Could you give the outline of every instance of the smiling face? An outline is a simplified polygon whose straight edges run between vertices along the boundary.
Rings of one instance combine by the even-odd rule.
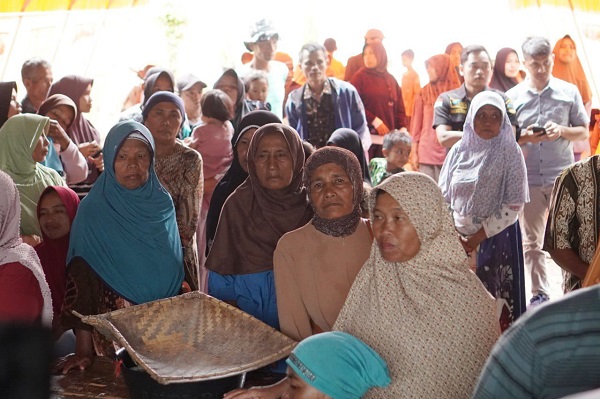
[[[395,199],[389,194],[383,191],[379,191],[373,211],[373,233],[382,256],[387,262],[405,262],[411,259],[419,252],[421,244],[415,228],[407,215]]]
[[[503,119],[502,111],[492,105],[487,104],[482,106],[477,112],[474,118],[473,124],[473,128],[476,134],[483,139],[489,140],[495,137],[499,134]]]
[[[50,190],[40,199],[39,210],[39,223],[42,231],[49,239],[57,239],[65,236],[70,233],[71,222],[65,206],[60,197],[54,190]]]
[[[283,135],[277,132],[273,132],[266,134],[261,138],[254,156],[254,161],[257,177],[261,186],[271,190],[280,190],[285,188],[290,185],[293,177],[293,162],[289,147]]]
[[[126,139],[118,150],[114,163],[114,167],[115,177],[117,181],[123,188],[131,190],[135,189],[145,184],[149,177],[149,169],[151,164],[152,156],[150,149],[145,143],[137,139]]]
[[[333,163],[327,163],[315,169],[310,179],[310,201],[319,217],[326,219],[334,219],[351,214],[354,208],[353,197],[354,190],[349,177],[345,171],[340,165]]]
[[[44,132],[40,136],[32,153],[32,159],[36,162],[43,162],[45,159],[48,153],[49,142]]]

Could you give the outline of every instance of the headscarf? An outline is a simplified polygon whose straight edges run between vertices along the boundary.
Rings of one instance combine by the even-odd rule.
[[[302,176],[304,164],[304,153],[301,140],[297,132],[291,127],[278,123],[272,123],[263,126],[256,131],[252,139],[248,152],[249,177],[225,202],[219,221],[214,242],[206,262],[206,268],[223,275],[234,274],[248,274],[272,270],[274,249],[282,235],[306,224],[312,218],[312,212],[307,202],[306,191],[302,184]],[[291,183],[283,190],[271,191],[261,186],[258,179],[254,158],[261,140],[266,134],[277,133],[283,136],[288,145],[292,159],[293,174]]]
[[[49,129],[49,118],[34,114],[22,114],[11,117],[0,129],[0,169],[7,173],[14,181],[20,193],[21,209],[21,234],[26,235],[41,235],[36,215],[37,203],[40,195],[47,186],[54,185],[65,185],[64,181],[57,172],[34,161],[32,155],[41,135]]]
[[[286,362],[295,372],[305,382],[333,399],[360,399],[372,387],[387,387],[391,381],[386,363],[376,352],[362,341],[352,335],[342,332],[336,331],[316,334],[301,341],[293,350]]]
[[[446,54],[440,54],[430,57],[425,63],[426,67],[430,66],[434,68],[438,78],[436,82],[431,82],[424,86],[421,92],[422,94],[424,103],[433,107],[435,102],[441,93],[458,88],[461,84],[455,69],[452,65],[450,56]]]
[[[359,136],[354,130],[347,128],[339,128],[333,132],[327,142],[327,145],[332,145],[346,149],[354,154],[359,162],[363,181],[371,185],[371,178],[368,165],[362,143]]]
[[[366,48],[370,47],[374,53],[377,60],[377,65],[373,68],[365,68],[368,69],[373,69],[379,72],[387,72],[388,59],[386,50],[382,43],[378,42],[372,42],[374,43],[365,44],[363,47],[363,55],[364,55]]]
[[[405,172],[390,177],[374,189],[370,196],[371,216],[380,190],[392,196],[407,215],[416,232],[420,242],[419,252],[411,259],[404,262],[389,262],[382,258],[377,241],[373,245],[370,257],[358,274],[333,330],[345,331],[364,341],[383,357],[391,371],[392,383],[388,388],[371,390],[364,398],[469,398],[479,374],[499,333],[494,300],[468,266],[466,255],[459,241],[450,215],[435,181],[428,176],[415,172]]]
[[[511,48],[503,48],[498,51],[495,58],[492,78],[490,82],[489,86],[500,91],[505,92],[515,86],[519,82],[514,78],[508,77],[505,73],[506,60],[509,54],[513,53],[518,56],[517,52]]]
[[[576,46],[575,42],[569,35],[565,35],[564,37],[558,40],[553,49],[554,59],[554,64],[552,72],[553,76],[576,85],[581,95],[584,104],[591,101],[592,93],[590,86],[576,51]],[[573,61],[567,64],[559,60],[559,53],[562,41],[568,39],[572,41],[575,48],[575,55]]]
[[[451,149],[440,173],[439,185],[446,200],[450,205],[452,210],[462,216],[471,216],[485,219],[498,210],[501,204],[521,204],[529,201],[526,167],[520,147],[515,140],[511,124],[506,112],[504,101],[500,95],[492,91],[484,91],[474,97],[466,117],[462,139]],[[474,118],[483,105],[492,105],[501,111],[503,120],[499,133],[496,137],[487,140],[478,136],[474,129]]]
[[[227,76],[234,78],[237,83],[237,88],[238,94],[236,99],[234,103],[234,118],[230,120],[236,132],[238,130],[238,126],[241,120],[245,115],[251,111],[251,108],[245,100],[246,94],[245,90],[245,86],[242,80],[235,71],[234,69],[227,69],[215,83],[213,87],[214,89],[218,89],[218,87],[222,79]]]
[[[145,107],[150,98],[153,94],[156,82],[159,77],[164,76],[168,78],[171,82],[174,91],[175,85],[175,80],[173,75],[170,71],[161,68],[157,68],[157,70],[149,73],[145,79],[144,88],[144,99],[143,106]]]
[[[12,95],[13,89],[17,91],[17,85],[15,81],[8,82],[0,82],[0,127],[5,123],[8,118],[8,113],[10,108],[10,104],[12,99]]]
[[[80,144],[95,141],[100,145],[101,141],[99,133],[95,127],[84,117],[79,108],[79,100],[89,85],[93,84],[93,80],[89,78],[76,75],[67,75],[51,85],[48,96],[56,94],[61,94],[65,95],[71,99],[77,107],[77,111],[73,122],[66,132],[75,144]],[[94,163],[88,161],[89,174],[87,179],[81,183],[86,183],[90,184],[96,181],[99,172]]]
[[[48,112],[57,107],[62,105],[70,107],[73,110],[74,116],[77,115],[77,105],[68,97],[61,94],[54,94],[46,99],[41,105],[37,113],[45,117]],[[58,154],[54,147],[52,138],[48,138],[50,144],[46,158],[42,164],[51,168],[59,172],[63,172],[63,166]],[[67,129],[73,124],[75,117],[74,117]]]
[[[71,229],[71,240],[67,260],[68,264],[76,257],[83,258],[108,287],[127,300],[136,304],[177,295],[184,277],[182,248],[175,217],[175,210],[171,197],[159,181],[154,169],[154,141],[146,126],[130,120],[116,124],[108,133],[104,147],[104,156],[106,168],[80,205]],[[133,190],[126,189],[117,182],[114,167],[115,158],[122,144],[133,133],[139,133],[151,147],[152,161],[149,169],[150,175],[146,183]]]
[[[183,124],[185,120],[186,115],[184,106],[183,101],[180,97],[171,92],[165,91],[160,91],[151,95],[147,101],[142,112],[142,116],[144,123],[147,118],[149,113],[155,105],[159,103],[166,102],[171,103],[177,106],[182,116],[182,122],[180,128]]]
[[[0,171],[0,209],[0,268],[9,263],[18,263],[30,269],[39,284],[43,300],[41,320],[44,325],[50,327],[52,322],[52,300],[50,290],[38,258],[34,249],[29,245],[23,243],[20,237],[19,229],[20,219],[20,204],[19,193],[15,184],[9,175]]]
[[[241,137],[248,129],[253,128],[257,129],[269,123],[281,123],[280,119],[270,111],[257,110],[247,113],[241,120],[232,138],[233,156],[232,164],[226,173],[217,185],[213,192],[207,216],[206,226],[207,248],[207,253],[212,245],[222,207],[226,200],[233,191],[247,179],[248,173],[244,170],[240,164],[236,148]]]
[[[452,43],[448,44],[445,50],[445,54],[450,55],[452,52],[452,48],[457,45],[461,47],[461,52],[463,48],[462,43],[458,42],[450,42]],[[459,70],[460,66],[458,65],[454,66],[453,64],[453,66],[458,77],[460,83],[464,82],[464,78],[459,74]]]
[[[66,261],[69,244],[69,234],[53,240],[42,232],[43,242],[35,247],[35,249],[46,277],[51,292],[54,317],[55,321],[60,313],[66,290]],[[77,194],[69,188],[60,186],[48,186],[42,193],[38,202],[37,211],[38,220],[40,216],[40,204],[43,197],[50,192],[56,192],[64,205],[71,224],[72,224],[75,217],[80,200]]]
[[[310,181],[317,168],[328,163],[333,163],[340,166],[347,174],[353,188],[353,210],[350,214],[334,219],[322,219],[316,212],[312,203],[310,204],[315,212],[312,219],[313,224],[317,230],[327,235],[335,237],[345,237],[353,234],[356,230],[361,219],[361,210],[360,205],[363,195],[363,183],[360,165],[353,153],[343,148],[337,147],[327,146],[321,148],[311,155],[306,163],[304,173],[304,183],[310,203]]]

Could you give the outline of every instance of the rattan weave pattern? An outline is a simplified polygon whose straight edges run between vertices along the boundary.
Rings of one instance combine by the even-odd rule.
[[[142,304],[99,315],[82,317],[82,321],[93,326],[104,335],[125,347],[135,361],[150,375],[161,384],[201,381],[227,377],[260,368],[288,355],[297,343],[293,340],[248,314],[232,306],[200,292],[193,292],[174,297]]]

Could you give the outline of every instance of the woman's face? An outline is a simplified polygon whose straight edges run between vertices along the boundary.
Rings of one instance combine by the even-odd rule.
[[[152,94],[157,93],[155,92],[163,91],[174,92],[173,83],[172,85],[171,79],[166,75],[168,74],[161,74],[156,80],[152,89]]]
[[[293,163],[288,144],[281,133],[275,132],[265,134],[260,140],[258,144],[256,153],[254,156],[254,161],[259,182],[262,187],[272,190],[280,190],[286,188],[291,183],[293,176]]]
[[[499,109],[492,105],[486,104],[479,109],[476,114],[473,123],[474,129],[477,135],[483,139],[491,139],[495,137],[499,134],[503,119],[502,117],[502,113]]]
[[[323,393],[307,383],[300,377],[289,366],[287,370],[288,381],[289,383],[287,389],[281,398],[284,399],[325,399],[330,398]]]
[[[9,107],[7,117],[9,118],[22,112],[22,108],[20,103],[17,98],[17,93],[15,89],[12,90],[11,100],[9,104]]]
[[[460,59],[463,48],[460,44],[456,44],[452,46],[452,47],[449,55],[453,66],[457,67],[461,64],[461,60]]]
[[[58,194],[53,190],[47,192],[40,200],[39,208],[40,207],[38,220],[42,231],[45,235],[51,239],[57,239],[65,236],[70,233],[71,222],[65,206]]]
[[[79,101],[79,108],[80,112],[85,113],[90,112],[91,110],[92,105],[91,92],[92,86],[93,85],[89,84],[83,94],[80,96]]]
[[[239,139],[236,148],[238,159],[241,166],[244,171],[248,174],[248,150],[250,142],[255,133],[258,128],[250,128],[245,131]]]
[[[376,68],[377,66],[377,59],[375,54],[371,47],[372,46],[366,46],[363,53],[363,58],[366,68]]]
[[[319,217],[326,219],[334,219],[351,214],[354,208],[353,197],[354,190],[350,179],[345,171],[340,165],[333,163],[327,163],[316,168],[310,179],[310,201]]]
[[[34,162],[43,162],[45,159],[48,153],[49,141],[48,141],[45,133],[42,133],[40,136],[32,153],[32,158]]]
[[[433,66],[428,63],[427,66],[427,72],[429,77],[429,81],[432,83],[435,83],[439,79],[438,74],[436,70]]]
[[[505,75],[510,78],[515,78],[519,75],[520,69],[520,62],[517,54],[513,52],[511,52],[507,55],[505,63]]]
[[[154,139],[157,146],[168,147],[174,144],[183,121],[183,117],[178,106],[171,102],[160,102],[153,106],[149,111],[144,124],[150,131]]]
[[[70,107],[66,105],[60,105],[48,111],[45,115],[50,118],[57,121],[62,128],[66,131],[73,121],[75,115],[74,110]]]
[[[393,197],[389,193],[382,192],[377,195],[376,202],[373,212],[373,233],[382,256],[387,262],[405,262],[410,260],[419,252],[421,244],[415,228],[411,222],[408,216]]]
[[[561,43],[558,54],[558,57],[560,61],[567,64],[571,62],[575,59],[576,54],[576,50],[574,42],[569,38],[564,38]]]
[[[134,139],[125,139],[116,156],[114,163],[114,168],[116,180],[123,188],[131,190],[135,189],[145,184],[149,177],[149,171],[152,156],[149,148],[145,143],[140,140]]]
[[[238,81],[232,76],[226,75],[221,77],[215,88],[221,90],[227,94],[230,98],[235,105],[239,94],[238,89]]]

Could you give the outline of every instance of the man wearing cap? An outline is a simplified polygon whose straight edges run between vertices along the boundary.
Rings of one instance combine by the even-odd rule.
[[[289,69],[284,63],[274,60],[279,35],[268,20],[263,19],[259,21],[252,27],[250,40],[244,43],[247,49],[254,54],[252,61],[243,65],[236,71],[242,78],[248,75],[255,70],[261,70],[266,72],[268,77],[268,84],[269,88],[267,98],[267,102],[271,104],[271,111],[276,114],[279,118],[283,118],[283,110],[286,86],[286,82],[290,73]]]
[[[363,67],[365,67],[362,52],[356,55],[349,58],[346,65],[344,80],[346,81],[350,81],[356,72]],[[380,30],[376,29],[369,29],[365,35],[365,45],[377,42],[381,43],[384,38],[383,34]]]
[[[186,74],[178,78],[177,85],[179,95],[183,101],[185,108],[186,118],[183,129],[190,132],[201,122],[202,111],[201,108],[201,100],[203,89],[207,87],[206,84],[193,74]],[[185,137],[189,136],[189,133],[184,135]]]
[[[325,74],[329,77],[334,77],[338,79],[343,80],[345,75],[345,67],[343,63],[338,60],[334,58],[333,54],[337,49],[337,45],[335,39],[331,38],[327,38],[324,42],[324,47],[326,48],[328,57],[328,66]]]

